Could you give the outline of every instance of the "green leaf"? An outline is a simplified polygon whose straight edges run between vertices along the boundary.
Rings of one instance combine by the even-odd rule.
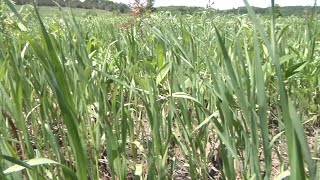
[[[290,60],[291,59],[298,57],[295,55],[285,55],[281,57],[280,60],[280,64],[282,64]]]
[[[213,114],[208,117],[199,125],[191,132],[193,133],[202,127],[210,122],[211,118],[215,117],[216,118],[219,116],[219,112],[214,112]]]
[[[17,165],[13,165],[15,166],[19,166],[25,168],[32,169],[32,166],[31,166],[25,162],[20,160],[13,157],[8,156],[4,155],[1,155],[0,157]],[[6,174],[6,171],[8,170],[6,170],[2,173]]]
[[[0,68],[0,81],[1,81],[7,69],[8,61],[6,61],[3,63],[2,64]]]
[[[301,147],[296,149],[300,150],[299,155],[304,157],[307,163],[310,176],[312,177],[312,180],[315,176],[316,172],[316,165],[314,161],[312,161],[310,150],[308,144],[304,130],[303,126],[300,119],[298,118],[299,116],[296,111],[296,109],[289,96],[288,101],[289,111],[292,121],[292,125],[293,125],[296,137],[295,140],[297,145],[298,143],[299,145]],[[297,163],[301,163],[300,167],[303,167],[303,163],[301,161]],[[304,170],[302,169],[300,169],[302,174],[304,175]],[[302,157],[298,157],[301,158],[302,160]]]
[[[20,171],[27,168],[30,169],[34,166],[49,164],[61,164],[57,162],[47,158],[37,158],[29,160],[25,162],[9,157],[3,157],[2,155],[3,158],[9,160],[9,158],[11,162],[15,163],[16,164],[12,166],[5,170],[4,169],[4,174],[9,174],[11,173]]]
[[[203,106],[203,104],[198,101],[198,100],[183,92],[176,92],[172,94],[172,97],[179,98],[188,99],[194,102],[195,103],[200,107],[208,114],[212,114],[212,112],[211,112]]]
[[[301,62],[290,67],[286,70],[285,74],[285,78],[289,78],[301,71],[302,71],[305,66],[307,65],[308,61],[303,61],[305,62]]]
[[[156,78],[156,84],[159,85],[162,80],[166,77],[168,73],[171,68],[171,63],[166,63],[161,69]]]

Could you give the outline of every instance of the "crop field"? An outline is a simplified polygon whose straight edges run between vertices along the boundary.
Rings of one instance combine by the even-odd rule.
[[[274,7],[269,16],[256,15],[248,5],[248,15],[215,14],[203,12],[192,15],[174,15],[164,12],[139,16],[103,14],[93,15],[86,13],[75,16],[68,10],[46,16],[40,14],[30,5],[16,8],[7,0],[0,3],[0,179],[40,179],[66,180],[127,179],[256,179],[274,179],[320,179],[320,150],[319,146],[320,118],[320,41],[318,17],[311,7],[305,16],[277,17]]]

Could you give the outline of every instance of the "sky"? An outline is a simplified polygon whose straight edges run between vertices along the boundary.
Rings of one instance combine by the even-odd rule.
[[[182,6],[180,5],[187,6],[191,6],[206,7],[206,4],[207,6],[209,0],[155,0],[155,5],[156,7],[161,6],[172,6],[170,5],[178,6]],[[216,3],[212,5],[213,8],[220,9],[229,9],[236,8],[242,6],[244,6],[243,0],[211,0],[211,2],[215,2]],[[300,5],[307,6],[312,5],[314,4],[314,0],[275,0],[275,3],[280,5],[281,6],[295,6]],[[270,5],[270,0],[248,0],[248,1],[251,6],[262,7],[269,7]],[[112,1],[125,3],[126,4],[132,3],[135,0],[112,0]]]

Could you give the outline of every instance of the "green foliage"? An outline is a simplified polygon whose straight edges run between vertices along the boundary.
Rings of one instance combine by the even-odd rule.
[[[89,10],[91,11],[87,11],[85,15],[86,17],[93,16],[98,16],[97,12],[93,10]]]
[[[55,1],[49,0],[40,0],[36,2],[38,6],[46,6],[55,7],[58,5],[57,4],[61,7],[81,8],[84,9],[97,9],[104,10],[112,12],[127,13],[131,10],[130,9],[128,5],[123,3],[117,3],[112,1],[106,0],[101,1],[89,0],[82,2],[78,0],[70,0],[66,1],[62,0]],[[23,5],[32,3],[32,1],[24,0],[15,0],[16,5]]]
[[[124,16],[88,14],[74,17],[71,11],[56,13],[51,18],[39,16],[39,12],[25,5],[17,12],[9,0],[4,0],[1,23],[7,29],[0,34],[0,179],[97,179],[101,178],[124,179],[134,178],[141,179],[219,179],[279,179],[283,178],[300,179],[316,179],[319,175],[318,144],[309,147],[311,137],[306,136],[305,131],[317,124],[319,93],[320,58],[318,32],[319,27],[315,14],[308,19],[295,16],[277,18],[275,5],[268,16],[257,16],[251,7],[247,7],[248,15],[219,14],[215,11],[201,12],[194,8],[194,15],[173,15],[169,13],[153,13],[146,17],[134,19]]]
[[[154,5],[154,1],[156,0],[147,0],[146,8],[147,10],[151,10],[151,11],[155,10]]]
[[[278,5],[275,6],[276,10],[276,16],[302,16],[306,15],[307,12],[311,13],[312,8],[308,6],[289,6],[281,7]],[[246,7],[239,7],[239,8],[228,10],[223,10],[219,11],[219,12],[235,14],[247,14],[248,12]],[[270,13],[271,8],[266,8],[252,7],[254,11],[256,14],[265,15],[269,15]],[[319,12],[320,8],[320,7],[316,7],[316,12]]]
[[[200,7],[196,7],[180,6],[166,6],[164,7],[157,7],[156,10],[158,12],[169,12],[174,15],[176,14],[180,14],[184,15],[188,14],[193,15],[191,14],[196,14],[196,13],[205,11],[207,9]]]

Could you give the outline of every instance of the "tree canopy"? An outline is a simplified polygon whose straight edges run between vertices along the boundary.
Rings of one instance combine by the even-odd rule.
[[[78,0],[56,0],[56,1],[60,6],[65,7],[79,8],[92,9],[100,9],[109,11],[114,12],[127,13],[130,11],[130,7],[126,4],[121,3],[117,3],[109,0],[86,0],[82,2]],[[56,4],[51,0],[38,0],[37,3],[38,6],[56,6]],[[15,1],[17,5],[22,5],[27,4],[33,2],[30,0],[13,0]]]

